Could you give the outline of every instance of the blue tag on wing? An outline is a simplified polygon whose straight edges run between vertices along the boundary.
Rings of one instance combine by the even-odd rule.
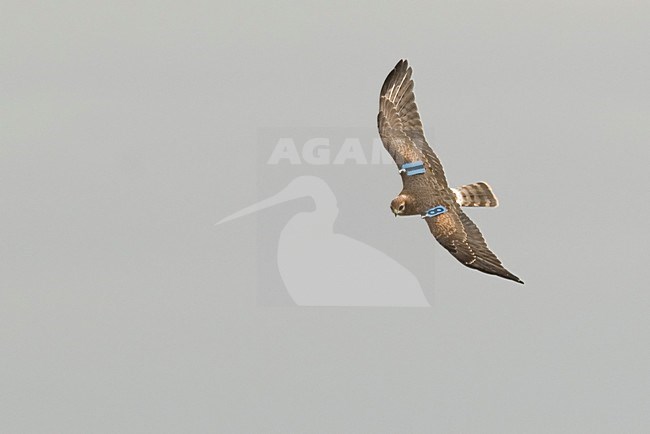
[[[425,169],[422,161],[416,161],[414,162],[406,163],[401,166],[400,172],[405,172],[407,176],[411,176],[425,173]]]
[[[421,217],[423,218],[434,217],[438,215],[442,214],[448,211],[446,207],[440,205],[427,210],[426,213]]]

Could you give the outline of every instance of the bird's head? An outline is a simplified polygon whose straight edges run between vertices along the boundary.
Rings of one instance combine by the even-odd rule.
[[[399,215],[409,215],[411,206],[411,202],[410,197],[404,194],[401,194],[394,199],[393,199],[390,206],[393,213],[396,217]]]

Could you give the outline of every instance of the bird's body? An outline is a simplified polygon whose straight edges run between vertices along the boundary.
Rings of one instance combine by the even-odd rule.
[[[461,209],[461,206],[497,206],[498,202],[491,189],[486,183],[481,182],[460,187],[456,190],[448,185],[441,163],[426,141],[413,90],[412,71],[406,60],[401,60],[387,77],[381,89],[378,122],[380,135],[385,147],[397,164],[403,183],[403,188],[399,195],[391,202],[391,209],[395,215],[421,215],[426,221],[434,237],[453,255],[464,265],[486,273],[523,283],[519,278],[505,269],[495,254],[490,251],[480,231]]]

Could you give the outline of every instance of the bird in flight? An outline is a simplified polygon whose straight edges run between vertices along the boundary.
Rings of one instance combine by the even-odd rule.
[[[392,201],[390,207],[395,216],[421,215],[427,223],[431,232],[440,244],[465,266],[523,284],[524,282],[505,268],[497,257],[488,247],[479,229],[460,208],[462,207],[494,207],[498,205],[498,200],[487,183],[482,182],[451,188],[448,184],[440,161],[426,141],[417,107],[413,90],[412,70],[406,60],[400,60],[387,77],[381,89],[378,122],[379,132],[384,146],[396,163],[403,182],[403,188],[399,195]]]

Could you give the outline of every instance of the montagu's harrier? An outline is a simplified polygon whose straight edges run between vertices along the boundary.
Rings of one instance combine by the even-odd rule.
[[[506,269],[497,257],[488,247],[480,231],[461,209],[461,206],[495,207],[499,203],[488,184],[481,182],[454,188],[449,188],[441,163],[426,141],[417,107],[413,90],[412,70],[406,60],[401,60],[389,74],[382,87],[380,97],[380,108],[378,116],[378,127],[383,144],[396,163],[402,178],[403,188],[399,195],[391,202],[391,209],[396,216],[421,215],[426,221],[430,230],[439,243],[463,264],[471,268],[518,282],[524,282]]]

